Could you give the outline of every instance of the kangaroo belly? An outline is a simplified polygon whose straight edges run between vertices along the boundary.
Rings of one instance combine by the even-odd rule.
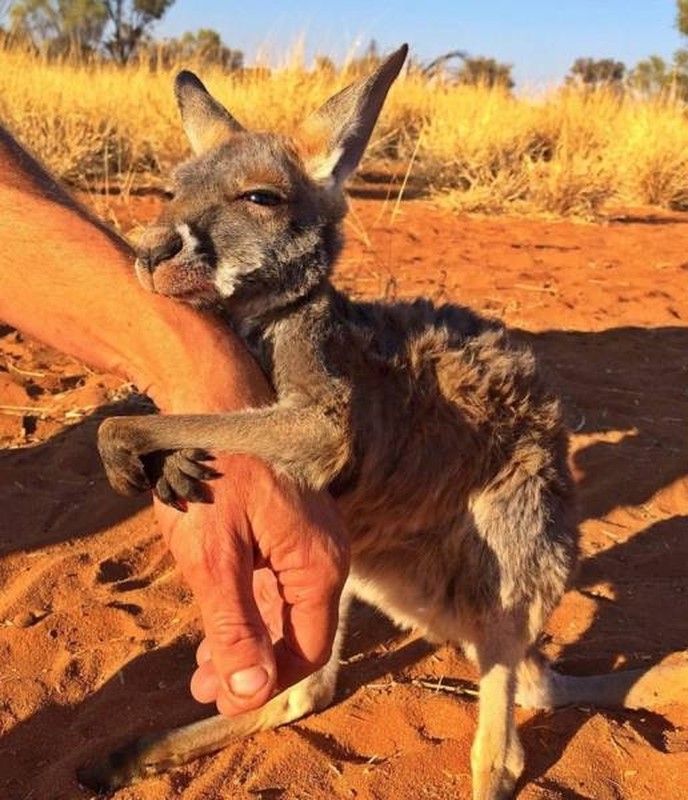
[[[421,634],[434,641],[451,639],[455,642],[468,638],[474,622],[485,610],[485,603],[475,599],[475,586],[494,586],[494,573],[490,570],[480,571],[470,553],[475,534],[471,529],[470,515],[456,514],[449,520],[441,522],[426,515],[423,526],[415,525],[422,519],[409,511],[405,517],[388,516],[380,520],[380,524],[368,527],[369,519],[360,515],[346,518],[350,523],[352,555],[350,586],[357,597],[380,610],[401,628],[418,630]]]

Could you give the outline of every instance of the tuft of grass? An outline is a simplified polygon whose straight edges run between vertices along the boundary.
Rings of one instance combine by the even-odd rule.
[[[403,175],[411,166],[414,186],[421,182],[428,191],[449,196],[453,206],[462,210],[493,213],[513,210],[590,217],[599,214],[606,202],[688,208],[688,122],[684,105],[672,98],[642,99],[601,91],[591,93],[564,87],[538,99],[513,96],[500,89],[462,86],[411,72],[396,82],[377,127],[367,158],[390,163],[390,170]],[[69,59],[52,63],[29,52],[6,46],[0,49],[0,118],[61,178],[84,188],[126,189],[163,185],[172,167],[188,155],[172,92],[172,81],[178,69],[195,67],[185,63],[153,70],[146,64],[118,65]],[[274,70],[256,69],[227,74],[214,67],[195,68],[211,91],[248,127],[290,132],[307,113],[352,80],[351,71],[307,70],[296,56]]]

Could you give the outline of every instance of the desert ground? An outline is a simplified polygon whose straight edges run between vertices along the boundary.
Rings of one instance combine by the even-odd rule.
[[[430,296],[440,302],[457,301],[502,318],[537,352],[564,401],[572,434],[571,461],[580,489],[582,564],[575,584],[547,626],[542,646],[562,670],[583,674],[688,657],[688,215],[647,209],[621,210],[594,224],[536,218],[464,216],[420,198],[396,204],[372,197],[354,197],[347,226],[348,244],[337,271],[338,285],[364,297]],[[76,783],[75,769],[135,735],[183,723],[208,713],[190,698],[187,686],[199,633],[197,610],[162,543],[147,499],[127,500],[111,492],[94,447],[98,419],[129,404],[130,388],[0,324],[0,800],[76,800],[90,796]],[[432,647],[411,634],[398,632],[370,608],[355,608],[333,707],[281,730],[257,735],[217,754],[115,793],[116,800],[259,798],[267,800],[470,798],[469,753],[476,717],[475,699],[456,690],[477,677],[471,665],[450,647]],[[524,800],[677,800],[688,797],[688,709],[668,705],[653,713],[572,708],[545,713],[518,712],[528,760],[518,796]],[[151,218],[161,200],[133,197],[110,208],[124,231]]]

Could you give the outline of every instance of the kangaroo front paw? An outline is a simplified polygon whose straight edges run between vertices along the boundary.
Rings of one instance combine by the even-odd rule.
[[[101,424],[98,435],[98,448],[110,485],[119,493],[125,495],[134,495],[148,490],[153,487],[142,460],[139,456],[136,448],[126,435],[127,429],[115,418],[110,418]]]
[[[205,451],[198,449],[177,451],[167,455],[162,468],[162,472],[155,485],[156,494],[162,502],[182,510],[185,508],[185,502],[212,502],[212,497],[208,488],[204,482],[219,477],[220,473],[204,462],[213,461],[213,456]]]

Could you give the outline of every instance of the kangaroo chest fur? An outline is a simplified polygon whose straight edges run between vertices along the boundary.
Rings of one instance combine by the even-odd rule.
[[[353,586],[358,595],[382,609],[401,625],[418,627],[433,639],[456,634],[456,618],[473,619],[498,603],[519,604],[542,591],[542,570],[552,570],[552,598],[539,598],[547,608],[556,603],[575,559],[576,528],[571,519],[553,529],[542,517],[542,492],[548,493],[564,507],[570,505],[571,483],[566,462],[567,439],[558,402],[543,386],[529,351],[512,347],[503,326],[455,304],[436,307],[427,300],[393,304],[353,302],[326,283],[312,296],[264,323],[238,329],[274,384],[278,405],[290,407],[318,406],[324,423],[338,425],[343,447],[336,464],[325,465],[319,480],[336,497],[351,537]],[[477,518],[485,510],[504,517],[500,525],[482,525]],[[517,510],[515,496],[524,504]]]

